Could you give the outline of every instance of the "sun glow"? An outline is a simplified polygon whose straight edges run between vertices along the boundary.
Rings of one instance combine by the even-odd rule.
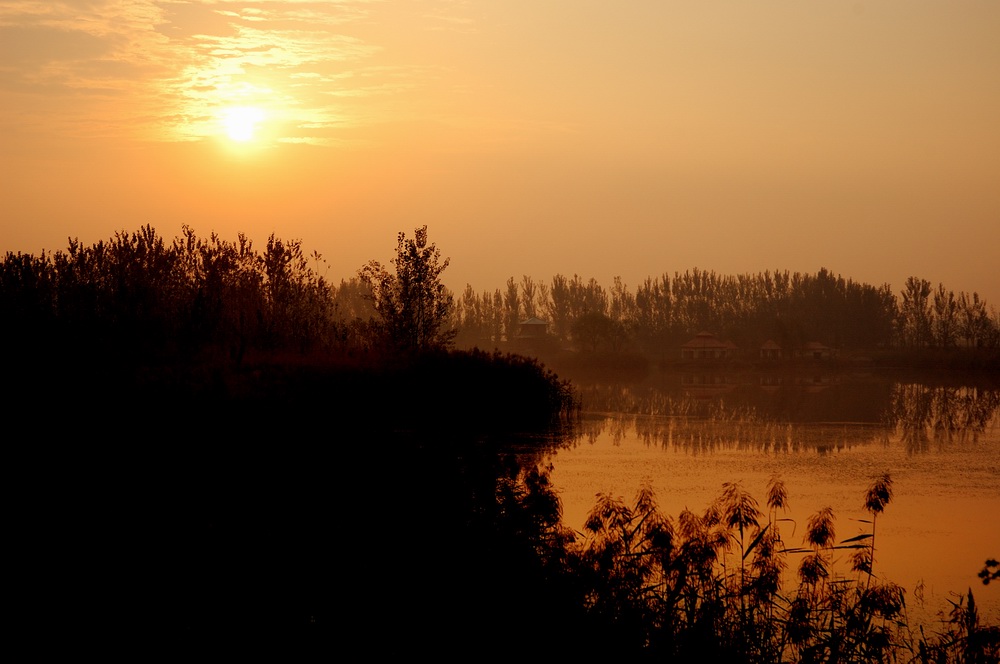
[[[257,107],[232,107],[225,110],[222,115],[221,121],[226,133],[232,141],[247,142],[254,138],[256,127],[264,118],[264,113]]]

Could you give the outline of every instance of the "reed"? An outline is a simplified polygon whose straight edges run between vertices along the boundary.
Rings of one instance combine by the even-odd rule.
[[[910,624],[906,609],[905,588],[874,576],[876,524],[893,499],[893,479],[887,471],[874,477],[863,497],[863,508],[871,515],[868,533],[838,541],[835,514],[828,506],[810,516],[800,547],[785,544],[779,525],[788,506],[788,492],[779,478],[771,478],[763,512],[756,500],[737,483],[725,483],[718,498],[700,515],[686,509],[675,519],[658,512],[652,490],[644,484],[631,506],[621,499],[600,495],[587,523],[583,539],[573,544],[575,558],[594,583],[587,588],[588,610],[595,623],[614,622],[614,634],[634,637],[629,644],[641,653],[670,661],[720,660],[738,662],[997,662],[1000,655],[1000,630],[980,624],[972,593],[955,603],[944,628],[928,635],[924,626]],[[791,558],[799,559],[794,578],[784,575]],[[848,569],[842,570],[845,551]]]

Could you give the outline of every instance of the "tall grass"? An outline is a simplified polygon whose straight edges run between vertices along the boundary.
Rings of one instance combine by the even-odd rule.
[[[780,526],[789,498],[780,478],[771,478],[763,511],[754,497],[737,484],[725,483],[719,496],[701,515],[685,510],[675,520],[659,512],[650,486],[641,486],[632,505],[600,494],[575,551],[580,565],[594,582],[588,594],[588,609],[605,628],[605,636],[620,639],[620,649],[668,661],[801,662],[996,662],[1000,656],[1000,629],[981,626],[972,594],[955,604],[941,631],[929,634],[923,626],[911,626],[906,611],[906,590],[873,574],[876,549],[876,522],[892,500],[892,477],[886,472],[874,478],[863,498],[863,507],[871,516],[868,533],[838,541],[833,510],[825,507],[811,516],[800,544],[785,542]],[[793,564],[795,575],[784,573]]]

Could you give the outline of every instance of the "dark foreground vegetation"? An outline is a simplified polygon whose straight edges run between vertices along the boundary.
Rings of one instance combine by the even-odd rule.
[[[990,662],[1000,657],[1000,630],[979,622],[971,590],[942,624],[923,629],[908,622],[903,591],[873,573],[877,518],[892,500],[892,477],[878,476],[862,500],[871,517],[870,534],[844,542],[835,538],[834,514],[815,514],[804,542],[787,542],[780,532],[785,487],[776,481],[762,505],[736,485],[723,486],[718,501],[702,514],[662,515],[647,488],[630,505],[600,497],[583,534],[566,529],[542,459],[575,426],[576,392],[535,358],[499,350],[457,349],[456,304],[439,279],[447,265],[421,228],[409,239],[400,233],[392,269],[370,262],[352,280],[333,287],[315,274],[299,245],[271,238],[261,253],[246,239],[199,238],[190,230],[169,244],[148,227],[88,247],[72,241],[67,252],[7,255],[0,270],[0,313],[9,387],[4,403],[6,443],[15,490],[9,566],[25,583],[10,599],[16,629],[40,633],[36,647],[100,642],[102,652],[232,654],[274,647],[285,661],[303,654],[379,656],[437,655],[473,659],[522,658],[761,662]],[[834,552],[851,553],[846,569],[838,569]],[[598,343],[578,325],[576,342]],[[982,581],[997,580],[988,560]],[[796,571],[791,587],[784,580],[786,566]]]

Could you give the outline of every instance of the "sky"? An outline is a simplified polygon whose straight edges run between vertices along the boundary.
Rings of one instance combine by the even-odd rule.
[[[149,224],[170,240],[189,226],[200,236],[235,240],[241,232],[262,248],[271,234],[323,256],[316,270],[329,279],[351,278],[368,260],[391,261],[398,234],[426,225],[430,239],[451,262],[442,279],[453,291],[501,289],[508,278],[580,275],[609,287],[617,276],[632,290],[644,280],[697,268],[723,274],[828,271],[855,281],[901,290],[910,275],[1000,304],[1000,3],[995,0],[621,0],[271,0],[0,0],[0,253],[65,250],[71,237],[88,244]]]

